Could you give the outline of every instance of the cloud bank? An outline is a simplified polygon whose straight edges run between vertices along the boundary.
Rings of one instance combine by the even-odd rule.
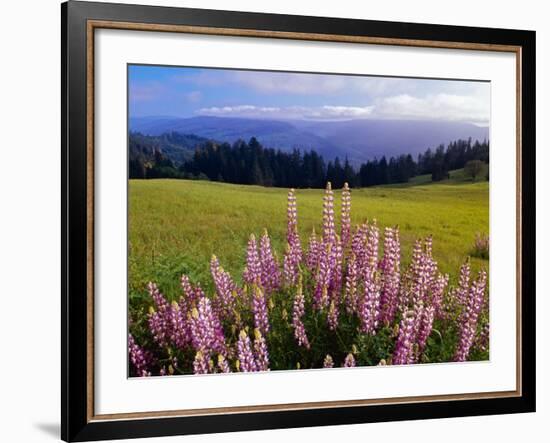
[[[367,118],[371,114],[373,106],[360,107],[340,106],[333,106],[327,105],[319,107],[305,107],[301,106],[279,107],[265,107],[250,105],[231,106],[202,108],[196,111],[197,115],[214,116],[225,116],[255,118],[288,119],[320,120],[325,119],[335,120]]]
[[[487,102],[480,97],[464,96],[441,93],[424,97],[415,97],[407,94],[403,94],[376,99],[372,105],[360,107],[356,106],[346,106],[328,105],[312,107],[302,106],[277,107],[246,105],[201,108],[196,111],[196,115],[230,117],[318,120],[342,120],[371,118],[372,119],[397,119],[463,121],[483,126],[488,125],[489,119]]]

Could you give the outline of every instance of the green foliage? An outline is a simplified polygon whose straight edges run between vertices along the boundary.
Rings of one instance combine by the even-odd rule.
[[[473,181],[484,172],[485,168],[485,163],[479,160],[470,160],[465,164],[464,169],[464,173],[472,179]]]

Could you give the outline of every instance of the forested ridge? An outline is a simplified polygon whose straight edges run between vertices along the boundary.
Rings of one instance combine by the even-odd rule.
[[[232,144],[218,142],[191,135],[171,133],[155,137],[132,132],[129,137],[129,175],[131,179],[166,178],[199,179],[232,183],[292,188],[323,188],[328,180],[338,189],[346,182],[351,186],[360,187],[406,182],[418,175],[430,174],[433,181],[440,181],[449,177],[449,171],[489,161],[489,141],[455,140],[448,144],[430,148],[415,158],[410,154],[396,157],[373,159],[359,165],[352,165],[347,158],[327,161],[314,150],[303,150],[295,149],[289,152],[263,147],[254,136],[247,142],[239,140]]]

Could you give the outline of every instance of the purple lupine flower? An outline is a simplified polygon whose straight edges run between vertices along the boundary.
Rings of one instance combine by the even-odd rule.
[[[302,259],[302,250],[297,227],[297,215],[295,191],[291,189],[288,194],[287,219],[287,246],[283,262],[283,272],[287,285],[294,285],[297,280],[299,272],[299,265]]]
[[[187,275],[182,274],[180,281],[180,285],[182,290],[182,294],[179,299],[178,304],[179,309],[184,321],[186,332],[187,337],[189,342],[191,339],[191,332],[190,325],[188,320],[189,314],[192,308],[196,306],[198,299],[202,293],[201,289],[196,290],[193,288]]]
[[[218,361],[217,365],[220,372],[223,373],[230,373],[231,371],[230,367],[224,355],[220,354],[218,356]]]
[[[459,362],[466,361],[475,337],[479,314],[483,305],[487,278],[487,273],[483,270],[479,272],[477,279],[472,284],[469,291],[466,308],[461,317],[459,327],[459,342],[455,353],[454,360]]]
[[[306,256],[306,265],[310,272],[312,273],[316,272],[319,260],[320,251],[321,245],[316,236],[315,229],[313,229],[312,233],[309,239],[309,245],[308,250]]]
[[[423,245],[421,240],[417,239],[413,247],[412,258],[409,271],[411,279],[413,283],[419,286],[426,286],[423,281],[423,277],[425,274],[425,259],[423,251]]]
[[[284,257],[283,264],[283,271],[285,282],[290,286],[295,285],[299,275],[299,264],[301,259],[299,254],[299,250],[292,246],[288,246]]]
[[[437,273],[437,262],[433,259],[432,250],[432,240],[429,236],[424,241],[416,240],[413,252],[413,258],[407,276],[410,284],[406,290],[407,297],[402,298],[402,310],[412,309],[414,319],[413,332],[411,338],[417,345],[414,362],[419,358],[425,346],[427,338],[431,332],[434,318],[443,318],[443,296],[448,283],[448,276]]]
[[[168,343],[169,329],[169,325],[165,315],[162,313],[157,311],[151,306],[149,309],[148,317],[148,321],[149,329],[154,339],[161,347],[165,347]]]
[[[330,266],[331,271],[330,276],[330,281],[328,293],[329,297],[329,311],[327,321],[328,319],[329,330],[335,330],[338,324],[340,308],[340,296],[342,288],[343,251],[341,243],[337,237],[335,243],[331,249]]]
[[[318,269],[315,276],[314,307],[319,310],[329,307],[329,315],[328,320],[330,329],[337,327],[340,301],[339,296],[341,289],[343,254],[343,249],[341,243],[336,234],[334,220],[334,198],[331,183],[328,181],[323,199],[323,222],[322,239],[319,256]]]
[[[356,312],[357,308],[357,295],[359,280],[357,260],[355,255],[352,251],[347,267],[347,270],[345,288],[345,299],[346,309],[348,314],[352,314]]]
[[[334,362],[332,357],[330,356],[332,355],[327,354],[323,362],[323,368],[333,368],[334,366]]]
[[[475,340],[475,347],[479,349],[481,351],[486,352],[489,348],[490,329],[490,325],[488,321],[487,322],[483,324],[480,331]]]
[[[368,230],[368,224],[362,224],[357,227],[352,239],[352,245],[351,249],[356,258],[357,262],[358,270],[363,269],[365,265],[366,261],[366,246]]]
[[[314,307],[319,310],[321,310],[329,306],[329,302],[328,291],[331,280],[332,264],[333,266],[332,260],[334,256],[332,252],[333,244],[329,243],[325,244],[324,241],[321,245],[321,250],[319,258],[319,264],[317,273],[315,276],[315,288],[313,297],[314,301]]]
[[[193,307],[194,307],[198,299],[198,296],[196,292],[193,288],[188,277],[184,273],[181,277],[180,282],[183,294],[179,301],[180,308],[186,307],[185,312]],[[184,300],[184,303],[181,301]]]
[[[246,267],[243,274],[243,279],[248,285],[261,284],[261,266],[259,256],[257,243],[254,234],[251,234],[248,242],[247,251]]]
[[[364,282],[364,286],[363,297],[359,300],[358,313],[361,323],[360,328],[361,332],[368,334],[375,335],[379,320],[380,314],[380,291],[377,283],[376,283],[374,274],[368,274]]]
[[[193,366],[194,374],[206,374],[210,373],[210,362],[209,355],[203,351],[199,350],[196,354],[193,362]]]
[[[413,257],[407,274],[408,284],[405,284],[401,299],[401,313],[412,309],[413,326],[412,335],[408,338],[412,343],[416,343],[422,327],[426,328],[427,323],[430,325],[430,330],[424,333],[430,334],[433,320],[429,318],[432,314],[431,309],[440,309],[442,293],[444,287],[439,288],[445,280],[443,279],[439,281],[435,278],[435,273],[437,268],[437,264],[432,257],[432,248],[431,237],[427,237],[423,243],[420,239],[416,241],[413,250]],[[413,354],[414,359],[409,355],[408,363],[414,363],[419,354]],[[433,296],[432,289],[441,290],[441,294],[437,293],[435,303]],[[423,336],[420,341],[424,341]]]
[[[431,235],[425,239],[425,254],[429,257],[431,258],[432,257],[433,245],[433,239]]]
[[[345,358],[343,366],[348,368],[357,366],[356,365],[356,362],[354,357],[352,353],[349,353]]]
[[[431,333],[433,325],[436,309],[434,305],[430,305],[424,309],[423,316],[421,320],[416,342],[417,342],[417,358],[421,355],[425,348],[428,338]]]
[[[347,247],[348,243],[350,239],[351,229],[351,195],[349,187],[347,182],[346,182],[342,191],[341,219],[341,241],[344,248]]]
[[[201,351],[209,359],[210,353],[215,352],[224,354],[226,351],[225,339],[222,327],[219,319],[212,308],[211,302],[204,294],[200,288],[196,288],[202,293],[196,307],[192,311],[189,319],[193,346],[197,351]]]
[[[171,324],[170,331],[171,336],[170,337],[171,341],[177,348],[182,349],[191,341],[190,332],[186,319],[187,320],[185,315],[180,308],[177,302],[173,301],[169,311],[169,316]]]
[[[269,371],[269,355],[265,339],[259,330],[255,328],[254,333],[255,338],[254,341],[254,351],[257,371]]]
[[[434,280],[436,279],[437,263],[433,258],[432,250],[433,248],[433,244],[432,237],[430,236],[425,239],[425,246],[426,266],[426,270],[428,277],[428,285],[431,290],[434,284]]]
[[[382,276],[380,300],[380,321],[387,324],[391,323],[394,319],[398,303],[400,279],[400,250],[399,229],[397,228],[386,228],[384,240],[384,254],[380,266],[382,272]]]
[[[365,250],[365,258],[366,262],[362,265],[365,267],[364,272],[374,273],[378,264],[378,257],[379,235],[379,230],[377,226],[376,220],[373,220],[371,224],[369,224],[368,228],[366,245]]]
[[[431,237],[427,237],[423,243],[419,240],[416,241],[413,251],[413,259],[411,265],[411,269],[414,283],[417,286],[422,298],[430,288],[433,280],[436,267],[436,263],[433,261],[432,254],[432,242]]]
[[[239,364],[239,370],[242,372],[253,372],[257,371],[256,361],[252,352],[250,339],[247,334],[245,330],[241,330],[237,344],[237,353]]]
[[[157,310],[161,311],[165,311],[169,309],[169,304],[163,295],[159,290],[155,283],[149,282],[147,287],[149,294],[153,300],[155,306]]]
[[[254,316],[254,323],[256,328],[260,330],[263,334],[267,334],[269,331],[269,324],[267,307],[267,303],[265,293],[259,286],[255,286],[252,301],[252,309]]]
[[[377,274],[378,256],[378,249],[379,231],[375,221],[368,227],[367,239],[365,251],[365,262],[361,271],[364,283],[363,293],[358,306],[358,312],[361,323],[360,332],[374,335],[378,326],[380,315],[380,287]]]
[[[140,377],[151,376],[151,373],[149,368],[153,360],[152,354],[148,351],[145,350],[136,344],[134,337],[130,333],[128,336],[128,348],[129,358],[136,375]]]
[[[160,292],[156,284],[150,282],[147,286],[149,294],[153,300],[154,306],[149,309],[148,320],[149,328],[155,340],[160,346],[164,347],[168,345],[168,341],[172,335],[171,326],[171,319],[170,306],[168,302]]]
[[[279,289],[281,277],[278,265],[272,251],[271,242],[267,230],[265,230],[260,240],[259,256],[261,267],[261,283],[265,290],[269,293],[275,290]]]
[[[294,253],[295,251],[291,246],[287,244],[283,260],[283,275],[285,283],[289,286],[295,285],[299,275],[299,270],[297,257]]]
[[[239,291],[237,286],[234,282],[229,273],[227,272],[220,266],[219,261],[214,254],[211,259],[210,266],[212,278],[214,282],[218,298],[219,310],[225,317],[229,317],[233,316],[233,310],[235,306],[235,298]]]
[[[299,346],[303,346],[307,349],[310,349],[310,345],[305,329],[302,319],[305,312],[305,303],[301,279],[300,279],[294,301],[293,305],[292,324],[294,331],[294,335],[297,341]]]
[[[446,287],[447,288],[449,280],[449,274],[440,274],[435,278],[433,279],[431,287],[432,303],[434,307],[435,311],[435,318],[440,319],[444,317],[443,306],[443,298]]]
[[[427,293],[422,291],[422,287],[419,285],[415,285],[412,291],[412,308],[414,319],[413,332],[412,339],[415,344],[417,340],[420,332],[420,330],[424,320],[426,308],[431,306],[427,304]],[[418,358],[418,353],[413,356]]]
[[[287,200],[287,243],[292,244],[298,234],[297,225],[297,209],[296,198],[294,189],[290,189],[288,193]]]
[[[404,313],[400,323],[398,335],[392,359],[392,364],[397,365],[413,364],[415,358],[414,353],[414,337],[415,317],[413,311],[408,311]]]
[[[460,271],[459,282],[458,286],[453,293],[455,299],[457,304],[460,308],[462,313],[463,308],[467,305],[468,292],[470,285],[470,263],[469,259],[461,266]]]
[[[332,299],[330,302],[327,317],[327,321],[329,330],[333,331],[337,328],[339,319],[339,298],[336,293],[333,293]]]
[[[325,193],[323,200],[323,235],[322,239],[324,244],[332,244],[336,241],[336,236],[334,218],[334,198],[332,189],[331,182],[327,182]]]

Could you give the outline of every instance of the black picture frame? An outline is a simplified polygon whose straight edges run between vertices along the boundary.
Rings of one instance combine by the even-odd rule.
[[[61,294],[62,308],[61,438],[66,441],[82,441],[300,427],[499,414],[534,412],[535,406],[535,121],[535,31],[497,29],[283,15],[70,1],[61,5],[62,139],[62,172],[61,177],[62,199],[62,290]],[[521,340],[519,344],[521,351],[521,395],[510,397],[436,401],[280,411],[112,420],[95,420],[89,414],[89,339],[94,327],[87,320],[89,313],[88,297],[90,270],[88,189],[90,185],[90,167],[87,157],[88,134],[87,43],[88,24],[90,20],[251,30],[308,34],[414,40],[418,41],[457,42],[491,45],[509,45],[518,47],[521,55],[521,120],[519,124],[521,139],[519,155],[521,170],[521,234],[519,239],[521,272]]]

